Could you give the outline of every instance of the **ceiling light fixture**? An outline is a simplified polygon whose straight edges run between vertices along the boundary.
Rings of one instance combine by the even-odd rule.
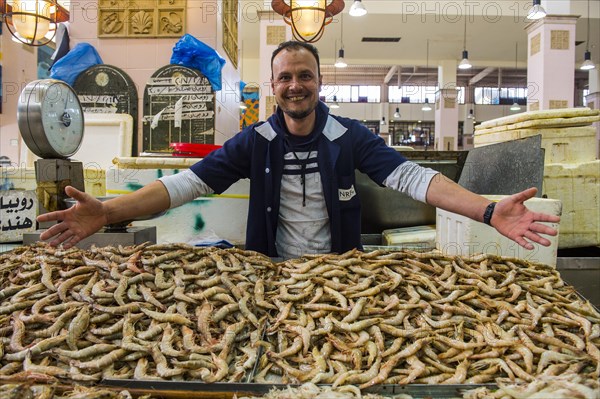
[[[588,0],[587,5],[587,29],[586,50],[584,56],[584,61],[579,69],[584,70],[590,70],[595,69],[595,64],[592,62],[591,57],[591,53],[589,50],[589,44],[590,38],[589,40],[590,30],[590,1]]]
[[[335,94],[333,97],[333,101],[329,106],[330,109],[339,109],[340,107],[339,103],[337,101],[337,97]]]
[[[361,0],[355,0],[351,7],[349,11],[349,14],[354,17],[358,17],[363,16],[367,14],[367,11],[363,4]]]
[[[519,111],[522,109],[521,108],[517,101],[517,98],[515,97],[513,105],[510,108],[511,111]],[[518,42],[516,42],[515,45],[515,70],[517,69],[518,61]]]
[[[463,70],[472,68],[472,64],[470,62],[468,58],[468,52],[466,46],[467,24],[467,20],[468,16],[467,15],[466,0],[465,1],[465,5],[464,10],[465,8],[464,21],[464,27],[463,46],[462,59],[458,66],[459,69]]]
[[[533,0],[533,5],[529,11],[527,17],[527,19],[532,20],[536,20],[544,18],[547,15],[545,10],[541,5],[541,0]]]
[[[69,14],[67,10],[58,4],[57,0],[0,0],[0,12],[7,27],[12,36],[20,43],[32,46],[42,46],[47,44],[52,41],[56,32],[56,24],[60,22],[65,22],[69,20]]]
[[[421,110],[424,111],[431,111],[432,109],[429,103],[429,102],[428,98],[425,98],[425,102]]]
[[[334,65],[337,68],[345,68],[347,67],[347,63],[345,61],[344,57],[345,53],[343,47],[343,15],[342,13],[341,20],[341,30],[340,41],[341,45],[339,50],[338,53],[338,57]]]
[[[393,116],[394,116],[395,119],[400,119],[401,117],[401,116],[400,112],[399,107],[397,107],[395,112]]]
[[[591,52],[588,50],[586,50],[584,57],[584,61],[581,66],[580,69],[583,70],[590,70],[595,69],[595,65],[591,59]]]
[[[340,13],[344,8],[344,0],[331,0],[328,5],[326,0],[290,0],[288,5],[285,0],[272,0],[271,5],[272,9],[277,13],[283,16],[285,23],[291,26],[293,35],[296,40],[311,43],[318,41],[323,35],[325,26],[331,23],[334,16]]]
[[[333,95],[333,103],[332,101],[329,105],[330,109],[339,109],[340,107],[338,102],[337,101],[337,96],[335,95]],[[334,85],[335,91],[333,92],[337,92],[338,89],[337,84],[337,71],[335,67],[334,70],[334,82],[333,87]]]
[[[428,84],[429,66],[429,39],[427,39],[426,52],[426,78],[425,91],[427,91]],[[429,100],[426,96],[426,92],[425,94],[425,101],[423,106],[421,110],[424,111],[431,111],[432,109],[430,105],[429,104]]]
[[[345,62],[344,55],[344,51],[341,47],[338,52],[338,57],[334,65],[337,68],[345,68],[347,67],[347,63]]]

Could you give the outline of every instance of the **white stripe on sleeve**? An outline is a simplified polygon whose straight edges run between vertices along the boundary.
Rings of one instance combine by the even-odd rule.
[[[214,193],[214,191],[193,172],[188,169],[177,174],[161,177],[159,180],[163,183],[167,190],[170,197],[170,207],[171,209],[179,206],[191,201],[196,198],[201,196]]]
[[[439,172],[432,169],[423,167],[411,161],[406,161],[397,167],[385,180],[383,184],[388,187],[406,194],[417,201],[426,202],[426,196],[429,185],[434,176],[438,174]]]

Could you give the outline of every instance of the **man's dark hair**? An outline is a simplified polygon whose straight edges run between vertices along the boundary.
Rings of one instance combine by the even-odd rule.
[[[318,74],[320,77],[320,60],[317,48],[314,46],[308,43],[296,41],[287,41],[279,44],[278,48],[273,52],[271,59],[271,70],[273,70],[273,60],[281,51],[286,50],[290,51],[292,50],[297,51],[301,49],[305,49],[309,51],[315,58],[317,62],[318,70]]]

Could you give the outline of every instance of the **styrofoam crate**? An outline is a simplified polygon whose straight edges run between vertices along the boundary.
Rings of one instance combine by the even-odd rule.
[[[382,244],[386,246],[392,246],[397,248],[415,250],[422,250],[427,251],[435,248],[436,233],[436,229],[435,225],[425,225],[423,226],[407,227],[384,230],[382,233]]]
[[[544,169],[543,192],[547,197],[559,199],[563,206],[563,213],[560,224],[561,228],[559,243],[559,248],[574,248],[600,245],[600,159],[595,161],[572,164],[554,164],[546,165]]]
[[[584,126],[582,127],[552,128],[538,129],[519,129],[500,132],[484,133],[483,134],[475,132],[474,141],[474,146],[478,147],[507,141],[520,139],[537,135],[542,135],[542,140],[541,147],[545,149],[545,164],[564,163],[575,163],[595,160],[596,156],[596,129],[592,126]]]
[[[552,242],[548,248],[533,242],[534,250],[528,250],[520,246],[515,242],[500,234],[492,227],[461,215],[443,210],[438,208],[436,218],[436,248],[446,255],[456,255],[469,256],[479,253],[489,253],[503,256],[514,257],[547,264],[555,267],[558,247],[558,236],[545,236]],[[525,202],[526,206],[533,211],[546,213],[554,215],[561,215],[562,205],[559,199],[533,198]],[[493,201],[498,201],[507,196],[489,195],[485,197]],[[552,227],[558,229],[558,223],[545,223]]]

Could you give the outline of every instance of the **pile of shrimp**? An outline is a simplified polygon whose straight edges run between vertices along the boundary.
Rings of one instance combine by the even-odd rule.
[[[253,292],[255,284],[272,265],[268,257],[249,251],[197,248],[186,245],[142,245],[135,247],[102,247],[84,251],[74,248],[65,251],[41,244],[17,248],[0,256],[0,380],[28,379],[42,375],[52,379],[93,382],[103,379],[158,379],[216,381],[241,381],[254,365],[258,350],[256,344],[266,318],[264,313],[261,322],[252,311],[255,307]]]
[[[333,388],[350,385],[363,389],[379,384],[468,384],[506,381],[521,383],[569,373],[579,375],[582,381],[597,380],[600,372],[600,313],[562,281],[557,271],[546,265],[491,255],[451,257],[435,252],[350,251],[343,254],[314,255],[277,263],[256,252],[235,249],[198,248],[183,244],[170,244],[93,248],[89,250],[53,248],[40,243],[0,254],[0,380],[42,378],[91,384],[102,379],[175,380],[179,381],[331,384]]]
[[[340,255],[309,256],[279,264],[279,273],[264,298],[272,308],[267,331],[268,343],[259,361],[255,382],[311,383],[331,383],[333,387],[350,384],[365,388],[378,384],[469,384],[492,383],[498,378],[529,382],[539,377],[573,373],[597,381],[600,370],[600,315],[590,303],[581,300],[572,287],[565,285],[557,271],[547,265],[530,263],[524,260],[487,255],[479,255],[468,258],[444,256],[437,252],[426,253],[377,251],[366,253],[351,251]]]

